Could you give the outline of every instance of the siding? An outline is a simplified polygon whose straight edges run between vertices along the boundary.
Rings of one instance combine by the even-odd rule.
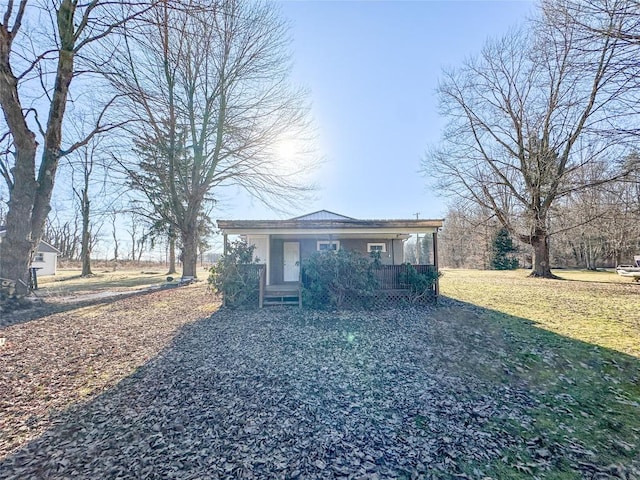
[[[325,241],[329,240],[329,236],[323,235],[322,236],[312,237],[297,238],[289,236],[281,238],[277,238],[271,237],[269,255],[270,266],[269,271],[269,284],[279,284],[283,283],[283,242],[298,241],[300,245],[300,254],[301,262],[317,252],[317,241],[321,240]],[[403,263],[403,240],[399,239],[348,239],[331,237],[331,240],[335,240],[340,242],[340,248],[357,251],[368,257],[367,246],[368,243],[385,243],[386,247],[386,252],[381,253],[381,262],[385,265],[399,265]]]

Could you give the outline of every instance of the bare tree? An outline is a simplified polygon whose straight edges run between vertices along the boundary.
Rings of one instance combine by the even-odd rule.
[[[111,212],[110,221],[111,219],[111,225],[112,241],[114,250],[113,257],[113,271],[116,271],[118,267],[119,255],[119,241],[118,232],[119,228],[118,223],[118,212],[115,210]]]
[[[490,267],[489,262],[491,242],[491,238],[498,229],[498,223],[492,212],[485,208],[466,202],[458,202],[458,203],[450,205],[445,216],[446,220],[443,230],[439,237],[440,244],[439,255],[443,266],[457,268],[486,269]]]
[[[619,181],[611,182],[566,196],[557,204],[551,223],[556,238],[553,243],[553,255],[559,263],[568,266],[579,266],[589,269],[594,269],[604,266],[612,266],[626,260],[629,263],[640,247],[640,184],[631,177]],[[585,171],[578,171],[579,176],[588,178],[608,177],[607,165],[595,164]],[[580,225],[575,225],[577,218],[584,220]]]
[[[271,2],[235,0],[219,0],[188,11],[172,8],[172,2],[165,1],[151,12],[128,39],[125,50],[119,54],[119,75],[113,75],[114,85],[131,100],[129,108],[140,121],[132,132],[137,139],[135,151],[141,163],[127,166],[133,185],[147,197],[153,207],[150,216],[161,219],[180,236],[183,255],[183,278],[196,277],[198,234],[207,223],[206,207],[219,198],[224,185],[239,185],[255,197],[267,203],[278,197],[277,204],[298,199],[307,188],[300,182],[304,171],[302,162],[287,164],[277,157],[278,143],[287,137],[292,141],[309,136],[304,92],[290,88],[288,80],[290,63],[286,25]]]
[[[79,245],[81,240],[78,230],[79,230],[77,213],[72,219],[62,219],[60,218],[58,209],[54,208],[48,217],[43,234],[43,239],[57,248],[60,252],[60,256],[69,260],[74,260],[77,258]]]
[[[78,166],[81,174],[81,184],[79,188],[75,186],[72,187],[80,206],[80,214],[82,222],[81,245],[81,250],[80,257],[82,265],[81,277],[92,275],[91,264],[92,239],[90,227],[91,221],[91,198],[89,193],[90,181],[96,165],[96,151],[97,145],[93,142],[78,150],[78,162],[73,166]]]
[[[4,114],[5,124],[0,132],[2,140],[9,145],[0,163],[0,172],[9,188],[6,238],[3,242],[3,254],[0,260],[0,276],[16,282],[16,293],[25,293],[28,288],[28,266],[33,252],[41,236],[50,207],[51,196],[60,159],[85,144],[94,136],[115,126],[106,122],[103,114],[97,115],[98,122],[85,138],[63,141],[63,126],[72,80],[80,73],[76,64],[99,42],[116,31],[128,20],[148,8],[148,2],[130,2],[60,0],[42,3],[8,0],[5,4],[0,25],[0,105]],[[25,33],[24,19],[41,17],[40,30]],[[111,102],[107,101],[103,109],[107,108]],[[40,152],[39,162],[35,159]]]
[[[499,222],[520,241],[532,246],[534,254],[532,276],[551,277],[549,245],[551,211],[557,200],[570,193],[624,176],[635,166],[621,163],[613,176],[590,183],[575,182],[574,171],[593,161],[605,159],[613,164],[624,149],[624,139],[619,134],[637,112],[624,109],[632,94],[629,77],[632,72],[626,70],[629,52],[613,37],[591,35],[561,16],[561,10],[554,10],[554,16],[545,10],[541,19],[528,31],[515,31],[501,39],[487,42],[479,57],[469,60],[461,68],[445,72],[438,91],[443,114],[449,121],[444,134],[442,145],[429,153],[424,164],[424,173],[435,178],[443,192],[461,196],[492,211]],[[615,11],[599,19],[603,26],[610,30],[623,21]]]

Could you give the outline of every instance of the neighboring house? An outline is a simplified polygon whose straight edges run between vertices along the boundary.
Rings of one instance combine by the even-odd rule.
[[[38,248],[34,256],[31,266],[33,268],[37,268],[37,276],[51,275],[55,275],[57,270],[57,258],[60,253],[61,252],[45,241],[40,241]],[[2,254],[2,239],[6,233],[6,228],[0,225],[0,257]]]
[[[300,264],[316,251],[345,249],[354,250],[366,255],[373,251],[380,252],[382,265],[402,265],[404,254],[404,243],[412,234],[433,235],[433,251],[427,264],[438,269],[437,250],[437,231],[444,224],[442,219],[434,219],[359,220],[324,210],[316,212],[286,220],[218,220],[217,224],[223,233],[226,251],[228,235],[240,235],[251,245],[255,245],[254,255],[262,263],[266,264],[266,286],[273,286],[298,284],[300,277]],[[439,288],[436,284],[436,295]]]

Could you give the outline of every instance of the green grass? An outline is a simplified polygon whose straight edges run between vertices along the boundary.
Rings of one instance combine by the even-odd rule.
[[[527,390],[535,401],[528,411],[534,421],[528,426],[517,422],[494,425],[520,437],[530,448],[514,447],[503,461],[482,467],[495,478],[529,478],[533,475],[557,479],[579,479],[594,465],[600,472],[637,465],[640,455],[640,285],[622,279],[610,272],[558,271],[561,280],[530,279],[524,271],[505,272],[462,270],[446,270],[441,280],[441,295],[464,302],[478,313],[475,317],[462,313],[452,316],[450,329],[469,361],[455,366],[492,384],[511,384]],[[471,341],[470,332],[481,332],[479,341]],[[550,458],[541,457],[535,452],[551,452]]]
[[[622,278],[612,272],[556,271],[561,280],[551,280],[528,278],[528,272],[523,270],[509,271],[445,270],[441,283],[441,294],[493,310],[533,321],[540,328],[571,338],[622,352],[640,358],[640,284]]]

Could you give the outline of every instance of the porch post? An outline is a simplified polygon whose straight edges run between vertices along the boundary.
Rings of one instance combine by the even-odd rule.
[[[437,227],[436,229],[433,233],[433,244],[434,264],[436,272],[436,274],[439,270],[438,253],[437,230]],[[436,278],[435,287],[435,294],[437,298],[439,295],[439,277]]]
[[[223,255],[227,256],[228,246],[228,236],[225,232],[223,235]]]

